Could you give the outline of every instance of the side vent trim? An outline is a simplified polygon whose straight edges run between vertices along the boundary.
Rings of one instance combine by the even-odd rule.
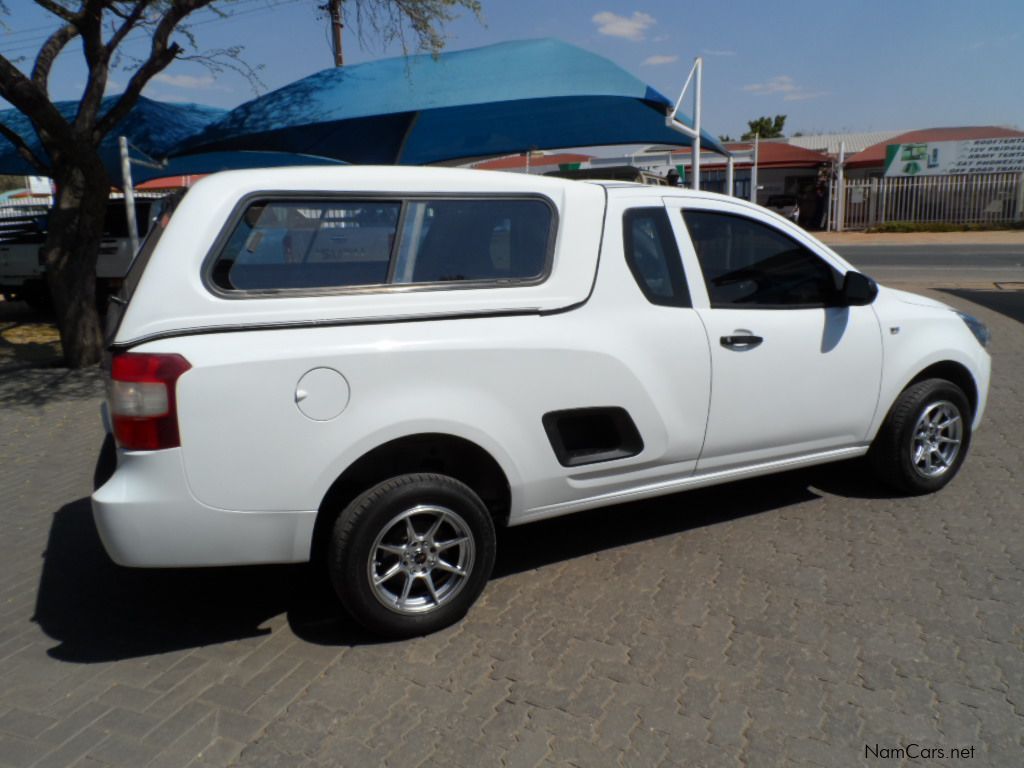
[[[638,455],[643,449],[643,442],[634,422],[626,410],[616,406],[573,409],[549,412],[542,417],[543,425],[556,456],[561,465],[571,467],[606,462]]]

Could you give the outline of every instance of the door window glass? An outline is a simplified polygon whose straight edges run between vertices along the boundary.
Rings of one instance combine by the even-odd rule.
[[[776,228],[748,218],[732,214],[695,210],[683,210],[683,216],[701,267],[712,307],[779,308],[823,307],[835,304],[839,294],[839,274],[818,256]]]
[[[652,304],[687,307],[692,306],[677,246],[665,207],[630,208],[624,215],[623,223],[625,256],[630,269],[642,292]]]

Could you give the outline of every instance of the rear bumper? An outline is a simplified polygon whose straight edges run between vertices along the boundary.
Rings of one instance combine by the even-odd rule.
[[[149,452],[118,451],[116,471],[92,495],[93,514],[100,537],[109,556],[120,565],[138,567],[184,567],[303,562],[308,561],[316,511],[272,512],[242,512],[217,509],[201,504],[191,494],[185,477],[181,448]]]

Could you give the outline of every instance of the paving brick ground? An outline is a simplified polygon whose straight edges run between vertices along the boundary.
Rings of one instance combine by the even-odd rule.
[[[963,473],[939,496],[896,500],[846,466],[824,468],[595,512],[509,531],[500,539],[498,572],[466,621],[434,636],[403,643],[375,643],[342,618],[312,568],[278,567],[170,572],[118,569],[102,553],[86,502],[99,438],[97,375],[35,369],[0,372],[0,766],[467,766],[725,766],[1024,765],[1024,333],[1024,295],[978,291],[942,297],[973,310],[994,328],[995,375],[988,416]],[[865,746],[889,749],[913,743],[929,748],[974,748],[971,760],[865,759]]]

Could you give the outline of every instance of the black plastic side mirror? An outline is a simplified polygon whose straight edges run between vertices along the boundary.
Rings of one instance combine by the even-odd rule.
[[[876,282],[862,273],[849,270],[845,275],[841,292],[844,304],[848,306],[861,306],[871,304],[875,299],[878,293],[878,287]]]

